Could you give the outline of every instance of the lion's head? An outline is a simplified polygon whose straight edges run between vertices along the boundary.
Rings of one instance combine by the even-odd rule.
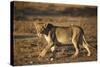
[[[47,26],[49,24],[47,23],[34,23],[37,33],[38,36],[40,37],[43,32]]]

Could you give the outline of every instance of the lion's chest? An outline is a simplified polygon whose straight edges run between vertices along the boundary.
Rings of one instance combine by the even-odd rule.
[[[51,41],[51,37],[48,35],[49,36],[45,35],[44,36],[47,42],[50,42]]]

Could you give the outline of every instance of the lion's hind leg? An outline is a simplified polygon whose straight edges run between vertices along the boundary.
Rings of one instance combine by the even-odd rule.
[[[77,56],[78,56],[79,52],[79,48],[77,40],[78,39],[74,36],[73,35],[72,42],[75,48],[75,52],[73,56],[71,57],[74,58]]]
[[[87,51],[88,52],[87,56],[90,56],[91,54],[88,43],[86,41],[84,35],[83,37],[83,46]]]

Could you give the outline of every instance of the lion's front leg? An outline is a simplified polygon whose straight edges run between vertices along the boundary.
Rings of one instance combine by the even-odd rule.
[[[51,45],[49,43],[42,51],[39,55],[40,57],[44,57],[47,52],[51,47]]]
[[[53,43],[53,42],[51,38],[50,33],[49,31],[48,35],[44,35],[45,38],[48,43],[48,44],[42,51],[39,55],[39,58],[44,57],[49,49],[52,47]]]
[[[52,43],[53,42],[49,43],[48,44],[42,51],[39,55],[38,58],[41,58],[42,56],[42,58],[46,55],[47,51],[51,48],[52,44]]]

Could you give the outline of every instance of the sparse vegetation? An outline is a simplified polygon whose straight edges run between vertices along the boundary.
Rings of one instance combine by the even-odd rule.
[[[51,6],[47,4],[45,5],[46,4],[27,3],[19,2],[15,2],[14,8],[16,8],[14,12],[13,33],[14,33],[13,37],[14,35],[14,48],[14,65],[19,65],[36,64],[41,64],[58,63],[74,62],[87,61],[93,61],[97,60],[97,12],[97,7],[93,6],[92,7],[88,6],[89,7],[83,6],[73,6],[75,7],[64,5],[52,5],[51,3]],[[80,49],[81,51],[78,57],[74,59],[73,60],[70,56],[74,53],[74,49],[73,46],[69,46],[69,45],[65,47],[66,46],[58,47],[57,46],[56,52],[56,56],[54,61],[49,61],[50,55],[53,54],[49,51],[46,56],[46,57],[40,60],[37,59],[37,57],[39,54],[47,44],[46,40],[42,37],[43,38],[38,38],[36,34],[36,31],[33,23],[38,23],[36,22],[51,23],[55,25],[65,26],[69,26],[71,24],[78,25],[82,27],[85,33],[86,39],[88,42],[92,47],[90,47],[92,52],[92,55],[89,57],[85,56],[86,52],[83,48]]]

